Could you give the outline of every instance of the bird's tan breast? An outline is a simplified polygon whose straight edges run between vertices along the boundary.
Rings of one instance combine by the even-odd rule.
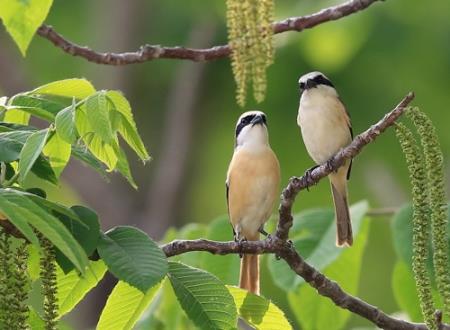
[[[279,164],[277,158],[269,146],[260,152],[250,152],[243,150],[237,150],[234,155],[229,168],[227,180],[229,186],[228,201],[229,214],[233,227],[240,226],[243,235],[249,239],[258,234],[259,227],[267,221],[273,210],[274,204],[278,197],[279,192],[280,172]]]

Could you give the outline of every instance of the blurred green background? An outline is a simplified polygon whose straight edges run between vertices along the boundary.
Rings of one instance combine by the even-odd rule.
[[[67,55],[42,38],[36,36],[24,59],[3,28],[0,32],[0,95],[11,95],[54,80],[76,77],[86,77],[99,89],[121,89],[131,102],[140,132],[153,158],[147,167],[136,161],[131,164],[140,189],[136,192],[121,178],[113,176],[108,184],[88,169],[74,163],[62,174],[66,184],[56,189],[52,197],[69,203],[82,202],[96,210],[100,216],[104,229],[120,224],[136,225],[158,240],[168,228],[194,222],[207,223],[226,212],[224,184],[227,167],[233,150],[234,124],[241,112],[250,109],[260,109],[268,115],[271,144],[281,163],[283,186],[292,175],[300,175],[313,164],[306,153],[296,121],[299,94],[297,86],[298,77],[308,71],[321,70],[334,82],[351,115],[355,135],[364,130],[389,110],[411,89],[416,93],[415,104],[428,113],[437,126],[445,156],[449,155],[450,137],[448,133],[450,81],[450,1],[421,1],[392,0],[375,4],[363,12],[298,33],[292,32],[275,36],[277,48],[275,64],[269,68],[267,98],[261,105],[249,102],[244,110],[236,106],[234,91],[235,86],[228,58],[206,63],[193,63],[175,60],[162,60],[120,67],[98,65]],[[119,0],[69,1],[55,0],[46,22],[72,41],[102,51],[132,51],[144,43],[204,47],[226,43],[225,1],[177,0],[123,1]],[[350,201],[355,202],[364,199],[369,201],[371,208],[398,207],[409,199],[409,188],[403,156],[391,130],[370,146],[354,161],[350,186]],[[391,275],[394,262],[394,251],[389,229],[389,219],[380,217],[372,221],[367,248],[364,255],[359,296],[390,313],[398,310],[391,291]],[[276,19],[308,14],[340,1],[298,0],[276,1]],[[331,207],[328,182],[323,181],[308,192],[300,193],[295,206],[295,212],[320,206]],[[78,310],[87,315],[76,322],[75,327],[82,328],[94,325],[104,301],[99,297],[109,284],[105,284],[93,292]],[[362,326],[368,324],[354,316],[347,327]],[[283,309],[288,308],[282,297],[275,298]],[[267,292],[275,292],[275,288],[267,283]]]

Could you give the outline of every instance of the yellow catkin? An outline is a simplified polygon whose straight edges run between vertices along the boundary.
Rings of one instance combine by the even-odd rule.
[[[254,97],[257,102],[263,101],[265,96],[267,84],[266,71],[267,67],[273,62],[274,50],[272,39],[273,32],[272,27],[274,4],[274,0],[227,0],[227,15],[228,35],[229,41],[232,51],[232,68],[237,86],[237,101],[239,105],[244,106],[245,104],[248,83],[252,80],[253,93]]]

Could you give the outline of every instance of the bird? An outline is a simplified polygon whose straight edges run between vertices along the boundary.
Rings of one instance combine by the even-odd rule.
[[[298,81],[301,94],[298,112],[297,123],[300,128],[303,140],[309,155],[317,165],[307,171],[307,176],[316,167],[327,162],[339,151],[351,143],[353,135],[350,117],[333,84],[323,73],[315,71],[302,75]],[[352,228],[348,203],[347,182],[350,176],[352,161],[348,159],[340,168],[328,175],[330,181],[335,210],[337,230],[336,243],[337,247],[349,246],[353,244]]]
[[[250,111],[242,114],[237,122],[235,130],[235,143],[234,152],[228,169],[226,183],[226,192],[228,211],[235,241],[250,241],[259,240],[260,234],[268,235],[264,230],[264,225],[271,216],[276,200],[279,195],[280,173],[280,166],[277,157],[269,145],[269,140],[266,115],[260,111]],[[259,270],[259,255],[245,254],[241,258],[239,287],[258,295],[260,291]]]

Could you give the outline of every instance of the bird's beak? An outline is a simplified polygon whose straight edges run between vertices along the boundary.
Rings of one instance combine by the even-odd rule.
[[[261,124],[261,126],[264,122],[263,117],[260,115],[256,115],[252,120],[251,122],[252,126],[252,127],[258,124]]]
[[[313,88],[317,86],[317,84],[314,80],[310,79],[308,80],[307,80],[306,84],[305,89],[309,89]]]

